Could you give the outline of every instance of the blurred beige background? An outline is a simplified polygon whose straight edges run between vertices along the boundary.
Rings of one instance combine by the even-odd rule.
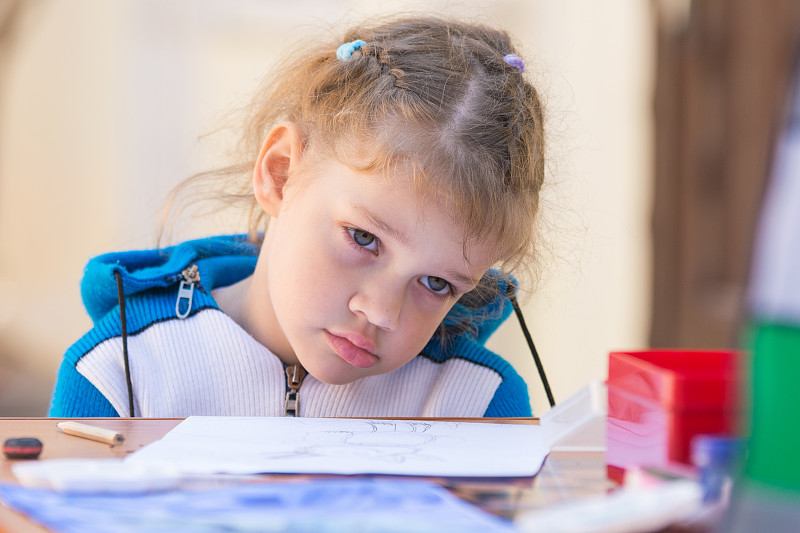
[[[557,401],[565,399],[593,379],[605,379],[607,353],[611,350],[646,347],[649,324],[653,34],[650,4],[639,0],[521,0],[447,1],[269,0],[0,0],[0,13],[11,13],[0,42],[0,416],[44,416],[62,352],[91,326],[80,301],[79,286],[83,266],[91,256],[113,250],[154,246],[160,203],[167,191],[180,179],[218,163],[219,145],[197,139],[215,128],[226,111],[245,101],[273,60],[287,44],[351,20],[403,10],[454,14],[503,26],[519,41],[531,76],[544,95],[549,112],[550,174],[543,202],[546,251],[539,288],[523,302],[526,319],[540,353]],[[508,358],[528,380],[535,412],[545,411],[548,404],[519,327],[512,317],[489,344]],[[184,237],[228,231],[226,226],[208,221],[178,235]]]

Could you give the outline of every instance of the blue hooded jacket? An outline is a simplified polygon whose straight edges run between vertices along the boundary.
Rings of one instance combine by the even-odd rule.
[[[215,319],[232,322],[219,308],[210,293],[212,289],[235,283],[253,274],[259,249],[243,235],[202,238],[163,249],[110,253],[93,258],[87,265],[81,287],[84,306],[95,324],[92,329],[67,350],[62,363],[51,402],[49,416],[128,416],[123,400],[119,396],[122,354],[119,348],[124,324],[133,378],[143,379],[153,367],[152,363],[145,365],[144,351],[159,352],[149,356],[159,363],[167,357],[179,357],[164,347],[163,337],[147,350],[135,344],[160,327],[180,345],[183,338],[176,328],[182,321],[177,314],[192,318],[211,310]],[[493,385],[484,411],[470,416],[531,416],[526,384],[509,363],[484,347],[484,343],[511,312],[512,306],[506,295],[507,282],[498,276],[496,298],[471,308],[459,301],[444,320],[446,339],[435,335],[415,360],[423,359],[435,367],[467,363],[472,376],[480,374],[476,382],[485,383],[491,373]],[[333,386],[316,382],[308,387],[307,398],[326,388],[325,401],[366,401],[381,404],[380,389],[395,383],[399,375],[388,377],[379,383],[374,376],[356,381],[376,380],[371,393],[353,392],[357,387]],[[135,414],[181,416],[210,414],[202,406],[187,407],[185,390],[173,411],[146,407],[147,401],[143,395],[153,379],[171,380],[161,369],[157,378],[149,375],[147,383],[139,383],[131,393],[139,407]],[[320,404],[315,413],[327,416],[355,416],[350,412],[384,413],[375,405],[347,410]],[[190,301],[179,292],[187,270],[195,265],[200,275]],[[432,412],[440,416],[461,416],[465,413],[432,411],[402,413],[396,405],[386,413],[390,416],[426,416]],[[438,369],[442,376],[431,377],[431,390],[441,387],[456,390],[448,373]],[[243,415],[266,412],[247,410],[240,412],[235,398],[222,412]],[[263,377],[242,388],[276,388]],[[124,293],[126,313],[122,321],[119,308],[120,287]],[[283,398],[286,391],[284,376],[281,386],[272,396]],[[453,406],[458,403],[458,396],[437,402]],[[400,388],[406,390],[415,378],[408,375]],[[217,372],[240,373],[231,365]],[[177,359],[177,366],[193,364],[191,360]],[[225,344],[225,335],[215,334],[212,338]],[[190,355],[198,352],[204,345],[190,348]],[[238,394],[227,389],[219,397]],[[198,384],[198,388],[207,389],[216,385]],[[490,385],[466,385],[462,387],[482,388]],[[162,390],[172,390],[168,381]],[[470,328],[456,327],[467,322]]]

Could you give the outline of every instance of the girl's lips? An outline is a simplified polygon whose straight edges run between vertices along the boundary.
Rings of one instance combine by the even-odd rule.
[[[329,343],[338,356],[355,367],[364,369],[372,367],[378,360],[377,356],[372,353],[374,350],[374,344],[367,339],[359,337],[353,338],[352,340],[343,336],[335,335],[327,331],[325,333]]]

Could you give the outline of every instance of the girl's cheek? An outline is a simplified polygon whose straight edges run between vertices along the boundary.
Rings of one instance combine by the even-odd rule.
[[[411,328],[433,333],[452,307],[452,303],[441,299],[434,295],[433,296],[422,293],[415,288],[412,292],[415,292],[409,300],[413,310],[410,314],[414,316],[415,323]],[[426,290],[423,286],[422,290]]]
[[[352,248],[352,246],[341,238],[340,238],[333,242],[328,251],[330,256],[334,262],[343,266],[354,266],[356,263],[356,252]]]
[[[418,282],[412,287],[413,299],[421,311],[426,313],[439,314],[445,315],[454,304],[457,301],[449,295],[440,295],[431,291],[425,287],[422,283]]]

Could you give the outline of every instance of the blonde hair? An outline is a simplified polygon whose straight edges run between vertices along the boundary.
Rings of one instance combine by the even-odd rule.
[[[250,237],[257,240],[268,219],[257,205],[250,189],[251,174],[260,148],[268,132],[277,123],[286,119],[297,124],[304,135],[304,151],[337,158],[359,170],[390,173],[398,168],[411,169],[419,191],[437,197],[464,228],[467,243],[491,238],[501,270],[512,273],[533,257],[535,219],[545,171],[544,117],[540,97],[520,69],[503,58],[516,52],[507,33],[489,27],[433,17],[404,17],[352,28],[333,41],[296,51],[281,63],[256,94],[241,140],[242,161],[229,167],[192,178],[184,185],[227,177],[234,181],[235,198],[250,205]],[[365,42],[348,60],[336,59],[339,45],[359,39]]]

